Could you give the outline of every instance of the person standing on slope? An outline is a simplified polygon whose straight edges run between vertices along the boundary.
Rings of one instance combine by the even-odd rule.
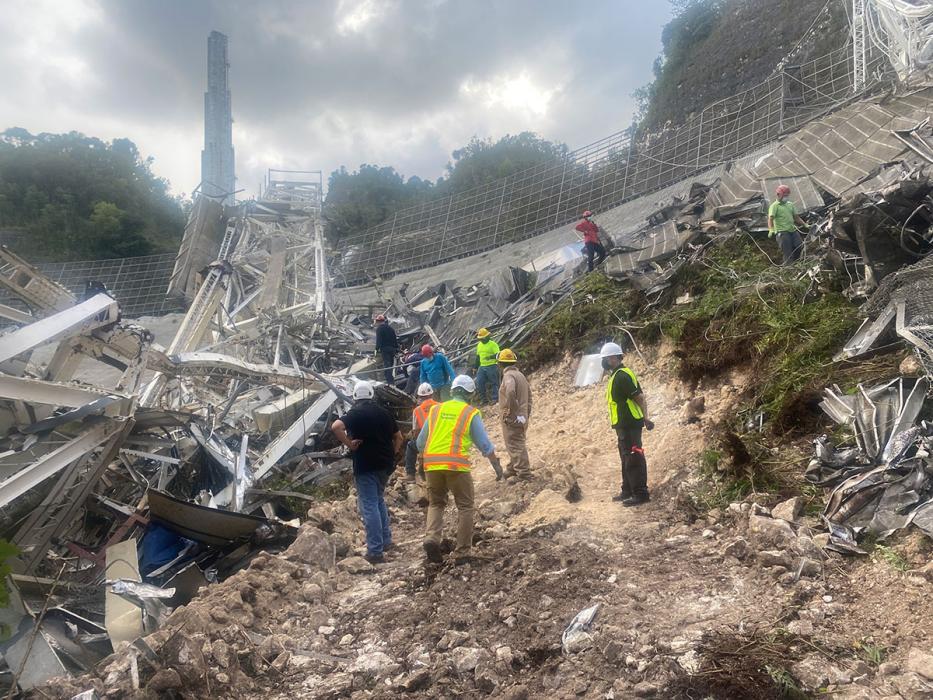
[[[624,365],[622,348],[614,342],[607,342],[600,350],[603,368],[610,372],[606,393],[610,423],[617,434],[617,442],[622,465],[622,482],[620,492],[612,501],[621,501],[624,507],[638,506],[649,501],[647,485],[647,467],[642,442],[642,428],[652,430],[655,424],[648,418],[647,403],[641,387],[633,371]]]
[[[499,399],[499,374],[496,358],[500,350],[499,346],[491,337],[490,331],[485,328],[480,328],[476,335],[478,341],[476,350],[475,365],[476,374],[475,381],[477,392],[477,405],[483,405],[487,400],[487,396],[492,403],[497,403]]]
[[[376,331],[376,352],[380,354],[384,370],[385,382],[391,386],[394,386],[394,373],[395,359],[398,353],[399,349],[397,336],[395,331],[388,322],[385,316],[381,314],[375,317]]]
[[[392,537],[387,508],[384,497],[385,488],[395,468],[395,457],[401,446],[403,438],[396,422],[391,414],[375,402],[373,384],[367,381],[359,381],[353,389],[354,405],[347,413],[332,423],[332,430],[337,439],[351,451],[359,511],[366,533],[366,560],[373,564],[384,563],[384,552],[392,546]]]
[[[592,272],[595,266],[601,264],[607,256],[606,250],[600,241],[599,234],[599,228],[596,223],[592,221],[592,212],[588,210],[583,212],[583,220],[575,227],[576,231],[582,233],[584,242],[584,251],[587,258],[588,271]],[[594,256],[599,257],[594,266]]]
[[[440,403],[434,399],[433,387],[426,382],[418,386],[417,393],[419,404],[413,409],[411,439],[407,442],[405,460],[406,482],[406,496],[409,503],[416,503],[421,501],[416,479],[418,456],[417,439],[426,421],[432,407]],[[421,472],[422,480],[424,477],[424,472],[422,467]]]
[[[806,228],[808,224],[798,215],[794,203],[788,200],[791,190],[787,185],[780,185],[776,188],[775,199],[770,205],[768,211],[768,223],[769,237],[775,237],[780,247],[785,265],[797,261],[801,256],[803,243],[797,227]]]
[[[435,351],[431,345],[426,344],[421,347],[422,360],[420,364],[420,383],[430,383],[435,393],[441,401],[449,400],[451,383],[456,375],[449,361],[443,353]]]
[[[451,390],[452,398],[432,408],[417,440],[417,446],[423,455],[429,502],[424,543],[425,554],[430,563],[443,562],[441,547],[444,513],[449,492],[453,494],[458,514],[455,560],[457,564],[469,561],[472,544],[474,504],[474,487],[469,456],[470,448],[474,445],[488,458],[496,473],[497,480],[502,478],[501,464],[484,426],[480,411],[469,403],[476,388],[473,379],[462,374],[454,379]]]
[[[530,460],[527,449],[527,433],[532,407],[532,397],[530,387],[526,377],[519,370],[516,365],[518,361],[517,355],[510,349],[503,349],[498,355],[498,362],[501,369],[502,379],[499,391],[499,406],[504,442],[510,457],[510,464],[505,473],[506,477],[514,476],[522,480],[528,480],[532,477]]]

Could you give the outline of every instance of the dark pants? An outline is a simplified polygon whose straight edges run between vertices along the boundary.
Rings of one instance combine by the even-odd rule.
[[[619,452],[622,464],[622,480],[621,493],[623,497],[648,497],[647,480],[647,467],[642,444],[642,427],[616,427]]]
[[[782,232],[777,233],[776,237],[782,252],[784,263],[789,264],[800,259],[802,253],[803,243],[800,234],[796,231]]]
[[[498,403],[499,383],[499,374],[497,365],[490,365],[488,366],[481,366],[477,370],[475,383],[478,403],[484,403],[487,399],[487,393],[492,403]]]
[[[415,481],[419,452],[416,443],[417,436],[407,442],[405,457],[405,468],[406,476],[409,481]],[[425,472],[422,467],[419,471],[423,477]]]
[[[367,553],[374,556],[383,555],[385,547],[391,544],[392,539],[387,508],[384,498],[384,490],[393,471],[357,472],[354,476],[358,498],[358,506],[366,534]]]
[[[396,348],[383,348],[381,351],[382,362],[384,369],[385,380],[387,384],[394,385],[394,369],[395,359],[398,352]]]
[[[594,267],[602,263],[607,256],[606,250],[602,244],[593,242],[587,242],[584,246],[584,252],[587,258],[588,271],[593,271]],[[594,256],[599,257],[594,266]]]

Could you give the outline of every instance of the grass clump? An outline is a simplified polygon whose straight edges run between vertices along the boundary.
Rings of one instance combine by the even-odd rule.
[[[634,290],[626,283],[616,281],[598,272],[594,272],[585,276],[575,284],[574,291],[560,303],[558,307],[523,347],[523,364],[530,369],[561,359],[566,351],[584,351],[624,334],[620,330],[627,326],[635,295]]]

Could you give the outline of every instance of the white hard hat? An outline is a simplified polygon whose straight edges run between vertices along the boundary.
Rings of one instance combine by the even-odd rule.
[[[368,381],[360,381],[354,387],[352,396],[354,400],[370,399],[374,399],[374,389],[372,383]]]
[[[612,342],[608,342],[603,345],[599,353],[601,358],[604,358],[614,356],[623,356],[623,350],[619,344]]]
[[[454,378],[451,389],[462,389],[468,393],[475,393],[475,384],[473,379],[466,375],[459,375]]]
[[[430,396],[433,394],[434,390],[431,384],[427,382],[424,382],[418,387],[417,392],[417,396],[422,397]]]

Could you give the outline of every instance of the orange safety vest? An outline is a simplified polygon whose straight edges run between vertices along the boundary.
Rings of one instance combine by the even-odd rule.
[[[414,433],[416,437],[423,427],[426,420],[427,420],[430,409],[434,406],[441,403],[433,399],[428,399],[416,406],[413,411]]]
[[[428,434],[423,454],[423,459],[425,471],[443,470],[456,471],[470,471],[469,451],[472,444],[470,433],[470,425],[473,417],[480,414],[478,409],[462,401],[453,399],[432,407],[427,420]]]

